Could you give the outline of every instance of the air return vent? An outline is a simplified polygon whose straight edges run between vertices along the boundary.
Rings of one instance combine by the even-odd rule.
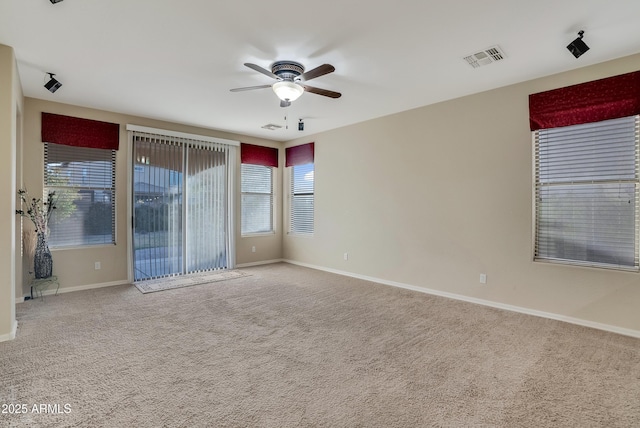
[[[275,124],[270,123],[270,124],[264,125],[260,128],[271,130],[274,130],[282,128],[282,126]]]
[[[505,59],[504,53],[499,46],[496,45],[479,52],[465,56],[464,59],[468,64],[474,68],[476,68],[490,64]]]

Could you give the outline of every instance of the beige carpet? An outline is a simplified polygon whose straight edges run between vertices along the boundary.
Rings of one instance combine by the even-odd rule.
[[[410,427],[640,427],[640,340],[554,321],[469,304],[285,264],[242,269],[252,275],[237,279],[143,295],[134,286],[119,286],[52,296],[18,305],[18,339],[0,344],[0,402],[25,403],[30,411],[19,415],[0,414],[0,426],[27,427]],[[33,414],[33,404],[57,404],[62,414]]]
[[[139,291],[145,294],[148,293],[172,289],[217,282],[241,277],[247,275],[247,273],[239,270],[218,270],[220,271],[207,272],[185,275],[156,279],[137,281],[134,284]]]

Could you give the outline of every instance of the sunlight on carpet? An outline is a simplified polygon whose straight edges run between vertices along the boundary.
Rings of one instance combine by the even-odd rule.
[[[149,293],[166,290],[186,287],[240,278],[250,274],[236,270],[220,270],[222,271],[208,272],[170,277],[133,282],[137,289],[144,294]]]

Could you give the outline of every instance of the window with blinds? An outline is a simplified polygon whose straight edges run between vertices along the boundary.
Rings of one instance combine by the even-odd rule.
[[[55,191],[57,201],[56,208],[50,220],[50,246],[54,248],[59,247],[93,245],[115,244],[115,163],[116,151],[72,146],[44,142],[44,194]]]
[[[640,116],[632,116],[607,121],[534,131],[535,159],[535,242],[534,255],[536,260],[555,261],[589,266],[639,270],[638,234],[640,194],[639,183],[639,164]]]
[[[273,167],[250,164],[241,164],[241,231],[242,235],[265,233],[273,233]]]
[[[298,165],[291,166],[291,186],[290,233],[299,234],[312,234],[314,231],[314,163]]]

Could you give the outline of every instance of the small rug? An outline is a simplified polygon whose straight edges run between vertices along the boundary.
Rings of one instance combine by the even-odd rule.
[[[251,274],[236,270],[220,270],[222,271],[207,272],[203,273],[161,278],[157,279],[138,281],[133,284],[144,294],[154,292],[191,286],[209,283],[238,278],[250,275]]]

